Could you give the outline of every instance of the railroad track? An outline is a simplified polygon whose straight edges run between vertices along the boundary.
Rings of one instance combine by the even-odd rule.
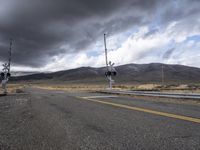
[[[189,94],[183,93],[176,93],[162,92],[146,91],[135,91],[119,90],[105,90],[100,92],[115,94],[122,94],[129,95],[144,96],[160,97],[173,98],[188,99],[199,99],[200,101],[200,94],[194,93]]]

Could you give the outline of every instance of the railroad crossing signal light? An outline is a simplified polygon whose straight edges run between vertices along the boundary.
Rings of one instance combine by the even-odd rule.
[[[109,71],[107,72],[105,72],[105,76],[110,76],[111,74],[111,72]]]
[[[105,72],[105,76],[116,76],[117,74],[117,72],[115,71],[110,72],[112,71],[107,71],[109,72]]]
[[[8,72],[6,77],[9,78],[11,77],[11,74],[9,73]]]
[[[10,78],[11,77],[11,74],[10,73],[7,73],[6,74],[3,72],[1,73],[1,77],[2,79],[5,79],[5,77],[7,78]],[[6,76],[5,76],[6,75]]]
[[[5,74],[2,72],[1,74],[1,78],[4,79],[5,78]]]
[[[117,74],[117,72],[115,71],[111,73],[114,75],[112,76],[116,76]]]

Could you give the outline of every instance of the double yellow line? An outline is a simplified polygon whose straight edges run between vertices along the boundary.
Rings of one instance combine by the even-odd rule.
[[[82,97],[76,97],[80,99],[94,102],[108,105],[117,107],[122,108],[123,108],[131,110],[143,112],[152,114],[156,115],[163,116],[176,119],[192,122],[196,123],[200,123],[200,119],[199,118],[195,118],[179,115],[163,112],[153,110],[142,108],[131,106],[120,104],[109,102],[98,100],[92,98]]]

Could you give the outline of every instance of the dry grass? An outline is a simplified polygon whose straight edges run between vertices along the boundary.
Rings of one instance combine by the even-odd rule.
[[[42,89],[55,90],[70,91],[95,91],[104,89],[106,87],[103,85],[97,85],[81,84],[74,84],[70,85],[64,84],[58,84],[60,85],[56,84],[55,85],[53,84],[38,84],[36,85],[32,85],[32,87],[34,87]]]
[[[8,94],[19,93],[23,93],[24,89],[23,91],[24,87],[24,85],[22,84],[8,84],[7,86],[7,90]],[[4,94],[2,93],[4,92],[2,88],[0,88],[0,94]]]

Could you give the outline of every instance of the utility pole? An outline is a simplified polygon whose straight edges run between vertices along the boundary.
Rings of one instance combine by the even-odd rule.
[[[13,40],[11,38],[10,40],[9,55],[8,63],[4,63],[3,66],[2,72],[3,71],[2,73],[1,71],[1,76],[2,82],[1,80],[2,87],[4,91],[4,94],[7,95],[7,84],[11,75],[10,72],[11,60],[12,48],[12,44]]]
[[[106,38],[106,34],[104,34],[104,42],[105,50],[105,54],[106,66],[108,72],[108,62],[107,53],[107,49]]]
[[[161,79],[162,77],[162,85],[164,85],[164,65],[162,63],[162,68],[161,77],[162,75]]]

